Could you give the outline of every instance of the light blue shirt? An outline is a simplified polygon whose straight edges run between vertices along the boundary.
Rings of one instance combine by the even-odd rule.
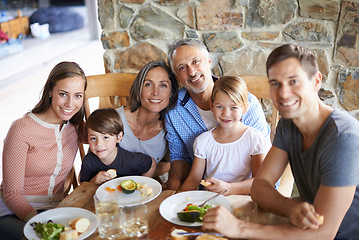
[[[194,158],[193,145],[195,139],[202,133],[208,130],[200,115],[196,105],[185,88],[182,88],[179,92],[176,106],[166,114],[165,123],[165,127],[167,132],[166,136],[169,146],[170,155],[171,161],[179,160],[183,160],[192,164]],[[249,92],[248,97],[249,104],[248,111],[242,115],[242,121],[243,123],[256,129],[263,133],[267,141],[270,141],[270,129],[265,117],[263,110],[257,98]]]
[[[155,136],[150,139],[144,141],[140,140],[135,136],[130,127],[127,121],[123,107],[116,109],[120,116],[123,123],[124,130],[124,134],[122,139],[119,144],[122,148],[128,151],[133,152],[140,152],[148,155],[152,157],[157,163],[163,159],[167,150],[167,142],[165,138],[165,130],[163,129]]]

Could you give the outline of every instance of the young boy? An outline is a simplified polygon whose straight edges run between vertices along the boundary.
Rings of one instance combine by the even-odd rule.
[[[116,170],[117,177],[133,175],[139,175],[151,177],[155,171],[156,167],[156,163],[155,160],[147,155],[140,153],[133,153],[121,148],[118,143],[120,142],[123,136],[123,124],[116,110],[110,108],[108,109],[96,109],[89,117],[86,124],[86,129],[90,152],[83,158],[80,174],[80,182],[89,181],[99,185],[111,179],[112,179],[111,174],[106,171],[112,169]]]

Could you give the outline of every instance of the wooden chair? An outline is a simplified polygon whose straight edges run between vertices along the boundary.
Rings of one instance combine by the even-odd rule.
[[[85,116],[87,120],[92,110],[99,108],[117,108],[127,104],[127,99],[129,96],[129,92],[133,82],[137,74],[127,73],[108,73],[106,74],[87,76],[87,88],[85,92],[85,98],[84,102],[85,108]],[[78,185],[77,178],[73,167],[71,171],[68,175],[65,181],[65,188],[64,195],[68,195],[67,194],[72,186],[74,190]],[[79,144],[79,148],[81,160],[85,155],[84,144]],[[96,104],[90,100],[95,98],[98,100],[98,104]]]
[[[248,91],[255,95],[259,99],[267,99],[271,101],[268,79],[266,76],[254,75],[241,75],[240,77],[247,83]],[[287,197],[290,197],[293,189],[294,180],[289,164],[288,164],[285,170],[282,175],[280,184],[278,190],[281,194]],[[273,104],[272,109],[272,114],[270,124],[271,134],[270,132],[270,137],[272,141],[274,136],[277,124],[279,119],[279,115],[277,110]]]

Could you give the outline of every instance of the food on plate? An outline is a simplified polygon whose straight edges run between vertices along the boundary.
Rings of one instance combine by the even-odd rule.
[[[138,190],[141,192],[142,196],[148,196],[152,193],[153,189],[149,187],[147,187],[147,184],[139,184],[138,186]]]
[[[107,173],[109,173],[112,179],[116,177],[117,175],[116,169],[111,169],[107,170]]]
[[[63,240],[68,240],[77,239],[78,237],[78,231],[74,229],[75,230],[70,230],[64,231],[60,233],[60,238],[58,239]]]
[[[106,191],[112,193],[110,192],[114,192],[117,190],[109,187],[106,187],[105,189]]]
[[[187,211],[182,211],[177,213],[178,218],[182,221],[189,222],[199,222],[200,216],[200,212],[197,210],[191,210]]]
[[[185,240],[189,237],[179,234],[180,233],[186,233],[188,232],[182,229],[174,229],[171,233],[171,238],[175,240]]]
[[[130,179],[129,179],[121,182],[120,185],[116,186],[119,191],[123,191],[124,193],[129,194],[133,193],[135,190],[139,190],[141,192],[142,196],[148,196],[152,193],[153,189],[149,187],[147,187],[147,184],[136,183],[136,182]],[[106,191],[108,191],[107,188],[110,188],[106,186]]]
[[[80,234],[84,232],[88,229],[90,225],[90,221],[86,218],[81,217],[71,220],[69,223],[70,227],[66,227],[62,225],[57,223],[53,223],[53,222],[54,221],[50,220],[46,223],[35,222],[30,224],[33,228],[38,236],[43,240],[66,240],[77,239],[78,237],[79,232]]]
[[[318,222],[319,220],[319,225],[322,225],[324,222],[324,216],[323,215],[319,215],[318,217],[317,215]]]
[[[63,232],[65,227],[63,225],[51,222],[53,221],[51,220],[50,220],[46,223],[35,222],[30,224],[33,228],[38,236],[43,240],[56,240],[60,238],[60,233]]]
[[[208,182],[204,180],[201,180],[200,184],[204,186],[205,187],[209,186],[213,183]]]
[[[73,227],[71,228],[76,230],[80,233],[82,233],[84,232],[88,229],[90,225],[90,221],[86,218],[82,217],[81,218],[73,219],[75,220],[71,221],[70,226]]]
[[[137,183],[134,181],[130,179],[122,181],[120,185],[123,192],[127,194],[130,194],[134,192],[137,188]]]
[[[197,205],[191,204],[189,204],[183,209],[184,210],[177,213],[178,218],[182,221],[189,222],[199,222],[203,221],[203,217],[207,211],[207,210],[211,208],[213,206],[210,204],[206,205],[203,207],[198,207]]]
[[[227,240],[227,238],[224,238],[219,236],[208,234],[205,234],[201,235],[197,237],[196,236],[196,240]]]

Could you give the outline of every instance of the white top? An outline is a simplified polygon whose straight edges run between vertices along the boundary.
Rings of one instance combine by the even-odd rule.
[[[197,106],[199,113],[201,116],[201,117],[207,128],[208,129],[212,129],[218,125],[218,122],[215,120],[213,112],[210,110],[203,110]]]
[[[144,141],[140,140],[135,136],[130,127],[127,121],[123,107],[119,107],[121,108],[116,109],[120,116],[122,120],[124,129],[124,135],[122,139],[119,144],[122,148],[131,152],[140,152],[148,155],[152,157],[157,163],[162,160],[166,152],[167,148],[167,141],[165,138],[165,129],[161,130],[157,135],[150,139]]]
[[[205,179],[212,177],[228,182],[239,182],[252,177],[252,163],[251,156],[266,153],[270,149],[270,144],[265,139],[262,133],[252,127],[248,127],[246,131],[243,133],[242,137],[235,141],[230,143],[219,143],[213,138],[212,133],[213,129],[203,133],[197,137],[194,143],[194,155],[199,158],[206,159]]]

